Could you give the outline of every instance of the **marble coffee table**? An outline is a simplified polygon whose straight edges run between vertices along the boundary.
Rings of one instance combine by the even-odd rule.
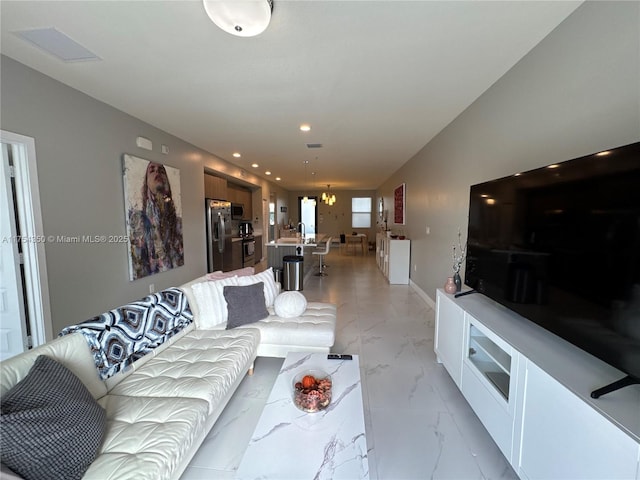
[[[262,479],[349,479],[368,479],[369,475],[359,363],[358,355],[353,355],[353,360],[327,360],[327,354],[311,353],[289,353],[285,359],[255,430],[237,471],[236,478],[245,480]],[[325,410],[314,413],[304,413],[293,404],[293,377],[300,373],[318,369],[330,374],[333,382],[331,403]]]

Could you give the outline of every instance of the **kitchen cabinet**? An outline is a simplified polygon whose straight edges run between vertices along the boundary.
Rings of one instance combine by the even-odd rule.
[[[210,174],[204,174],[205,186],[205,198],[209,198],[223,200],[227,200],[227,180]]]
[[[235,270],[243,268],[242,242],[243,241],[233,241],[232,244],[232,250],[231,254],[232,260],[232,270]]]
[[[263,252],[262,235],[255,235],[255,263],[258,264],[262,259]]]
[[[244,219],[248,220],[252,219],[252,192],[248,189],[244,187],[231,183],[227,183],[227,200],[233,203],[243,204],[244,208]]]

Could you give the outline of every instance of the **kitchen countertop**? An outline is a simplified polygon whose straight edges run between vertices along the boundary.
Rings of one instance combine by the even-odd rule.
[[[303,238],[291,237],[284,237],[279,239],[275,241],[270,241],[264,245],[273,247],[286,246],[292,246],[315,247],[324,240],[327,236],[323,234],[320,234],[316,237],[312,237],[303,241]]]

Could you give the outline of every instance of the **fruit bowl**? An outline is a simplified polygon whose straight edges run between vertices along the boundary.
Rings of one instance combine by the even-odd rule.
[[[314,413],[326,409],[331,402],[332,382],[330,375],[323,371],[319,370],[308,370],[295,376],[293,380],[293,402],[296,407],[301,410],[308,413]]]

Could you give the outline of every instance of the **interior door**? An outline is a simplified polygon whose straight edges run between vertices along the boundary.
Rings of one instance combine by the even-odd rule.
[[[11,172],[9,161],[9,146],[2,142],[2,167],[0,171],[0,185],[2,186],[0,196],[0,361],[23,352],[27,347],[27,321],[25,313],[21,267],[21,250],[22,242],[16,227],[16,220]],[[38,240],[28,238],[24,241]]]

